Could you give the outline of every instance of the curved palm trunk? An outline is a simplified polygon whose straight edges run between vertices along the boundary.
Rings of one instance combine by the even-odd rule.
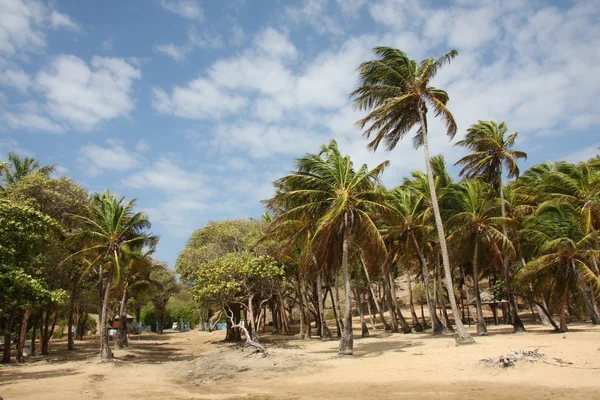
[[[108,338],[107,315],[107,310],[111,287],[112,279],[114,272],[114,267],[113,265],[107,278],[107,282],[103,298],[101,309],[102,311],[100,317],[100,332],[101,362],[108,362],[112,360],[114,356],[108,344]]]
[[[355,302],[357,306],[359,313],[360,317],[361,329],[361,337],[370,337],[369,333],[365,318],[364,319],[364,314],[361,302],[360,292],[358,286],[356,284],[354,292]]]
[[[301,287],[300,277],[299,276],[296,283],[296,288],[298,295],[298,301],[300,312],[300,328],[299,335],[300,339],[305,339],[307,332],[307,317],[304,302],[304,298],[303,293]]]
[[[504,273],[509,305],[509,313],[514,331],[519,332],[525,331],[525,328],[518,314],[518,309],[512,288],[510,272],[510,266],[508,257],[504,256],[503,259]],[[499,185],[500,187],[499,191],[501,202],[501,212],[502,218],[506,218],[506,213],[504,199],[504,195],[502,183],[502,169],[500,169]],[[502,227],[504,236],[508,237],[507,232],[506,224],[503,220]]]
[[[457,344],[468,344],[475,342],[464,326],[461,320],[453,291],[449,289],[453,287],[453,283],[445,234],[435,188],[435,184],[432,170],[430,162],[427,133],[427,127],[424,114],[425,110],[420,109],[419,112],[422,132],[423,134],[423,145],[426,169],[431,193],[432,203],[437,230],[439,238],[445,275],[446,283],[449,290],[449,298],[458,334],[456,338]]]
[[[339,291],[339,283],[338,274],[336,274],[335,281],[334,280],[335,288],[335,295],[336,299],[337,315],[338,323],[340,330],[344,330],[344,324],[342,318],[341,305]]]
[[[437,335],[442,334],[443,328],[437,316],[435,308],[429,292],[429,275],[425,258],[416,239],[412,230],[411,229],[410,235],[420,260],[422,273],[422,277],[426,300],[431,320],[432,328],[433,329],[432,334]],[[425,319],[424,324],[425,326]]]
[[[119,318],[118,335],[117,348],[122,349],[128,345],[127,340],[127,321],[126,306],[127,294],[128,282],[125,282],[123,292],[122,298],[120,303]]]
[[[339,347],[339,355],[353,355],[353,332],[352,327],[351,304],[351,290],[348,266],[348,228],[345,228],[343,237],[342,258],[342,269],[345,291],[345,301],[344,314],[345,324]]]
[[[322,290],[322,284],[321,273],[318,273],[317,278],[317,295],[319,312],[320,324],[320,331],[319,333],[323,341],[324,340],[333,340],[332,334],[330,330],[327,325],[325,317],[324,306],[324,302]]]
[[[487,335],[487,329],[484,317],[483,316],[482,307],[479,288],[479,280],[478,261],[479,239],[476,237],[474,246],[473,265],[473,276],[475,295],[477,314],[477,329],[478,335],[483,336]]]
[[[364,261],[361,255],[361,263],[363,267],[363,270],[365,273],[368,289],[369,287],[369,292],[372,298],[376,308],[377,313],[379,313],[384,329],[385,330],[390,332],[391,328],[385,319],[383,313],[376,295],[371,284],[371,282],[369,274]]]
[[[412,330],[409,325],[406,321],[402,313],[400,308],[397,303],[396,296],[396,290],[392,272],[391,269],[392,265],[390,260],[390,267],[388,270],[388,274],[389,278],[388,280],[392,297],[391,298],[393,306],[396,312],[397,317],[400,323],[400,327],[402,328],[402,332],[406,334],[408,333],[412,333]]]
[[[418,317],[415,310],[412,290],[412,286],[410,274],[408,270],[408,268],[406,272],[409,292],[409,301],[413,326],[416,332],[421,332],[423,331],[423,327],[419,321]]]

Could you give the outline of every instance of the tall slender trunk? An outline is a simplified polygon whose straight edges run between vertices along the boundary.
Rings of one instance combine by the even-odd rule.
[[[14,311],[11,310],[5,327],[4,342],[4,348],[3,352],[2,363],[9,364],[11,359],[11,354],[12,344],[11,335],[14,318]]]
[[[336,301],[338,316],[339,325],[342,331],[344,328],[344,323],[342,319],[341,304],[339,292],[339,282],[338,275],[340,274],[336,274],[334,282],[335,288],[335,293]]]
[[[371,306],[371,302],[367,294],[365,292],[364,298],[366,301],[369,317],[371,328],[372,330],[376,330],[375,323],[376,319],[376,315],[374,314]]]
[[[68,324],[68,341],[67,350],[71,351],[74,349],[73,326],[74,313],[76,294],[76,286],[77,288],[76,281],[72,283],[71,291],[69,307],[67,316]]]
[[[304,298],[301,287],[300,278],[298,275],[296,284],[296,288],[298,296],[298,301],[300,312],[300,328],[299,335],[300,339],[305,339],[306,335],[307,328],[306,317],[306,312],[304,304]]]
[[[446,283],[449,290],[449,298],[458,334],[456,338],[457,344],[467,344],[474,343],[474,340],[468,332],[461,321],[453,290],[453,283],[445,234],[437,197],[434,179],[430,161],[427,132],[427,126],[425,118],[425,104],[421,104],[419,111],[423,140],[423,145],[426,169],[430,188],[432,204],[433,208],[436,226],[439,238],[445,275]]]
[[[385,264],[382,268],[383,279],[385,302],[387,303],[391,321],[392,331],[396,333],[399,332],[398,317],[397,319],[396,310],[394,306],[393,301],[389,280],[389,275]]]
[[[37,314],[34,314],[33,321],[32,333],[31,346],[31,356],[35,356],[36,354],[36,338],[37,334],[38,322]]]
[[[394,279],[392,271],[392,264],[390,259],[389,263],[390,267],[388,271],[390,289],[392,296],[392,304],[396,311],[396,314],[399,320],[401,328],[403,333],[407,334],[408,333],[412,333],[412,330],[403,315],[400,308],[397,303],[396,296],[396,291]]]
[[[332,340],[333,338],[332,334],[330,330],[327,325],[324,308],[324,302],[322,290],[322,282],[321,273],[319,272],[317,276],[317,294],[320,322],[320,330],[319,334],[320,334],[322,340]]]
[[[339,346],[339,355],[353,355],[353,333],[352,326],[351,303],[351,290],[349,273],[348,268],[348,257],[349,235],[348,228],[345,226],[343,235],[342,252],[342,271],[344,283],[345,295],[345,301],[344,314],[345,324],[341,340]]]
[[[423,327],[419,321],[418,317],[415,310],[412,290],[412,286],[410,274],[407,267],[406,273],[408,285],[409,297],[409,301],[413,326],[416,332],[421,332],[423,331]]]
[[[559,308],[559,332],[567,332],[568,330],[567,322],[566,317],[566,308],[564,304],[561,304]]]
[[[363,270],[365,273],[368,289],[369,287],[369,292],[375,305],[377,313],[379,313],[385,331],[390,331],[391,329],[384,317],[384,315],[372,286],[371,283],[370,277],[363,258],[361,257],[361,263],[363,267]]]
[[[127,340],[127,317],[126,308],[127,296],[128,282],[126,281],[124,285],[122,297],[120,302],[119,317],[118,335],[117,348],[122,349],[128,345]]]
[[[49,355],[49,343],[51,335],[49,334],[51,326],[50,324],[51,312],[51,304],[49,304],[46,310],[44,326],[44,330],[40,332],[41,336],[41,355]]]
[[[310,305],[310,304],[308,300],[306,285],[304,280],[303,279],[300,283],[301,293],[305,306],[306,328],[306,334],[309,339],[312,338],[312,328],[310,312],[311,314]]]
[[[426,261],[424,256],[416,239],[412,230],[410,230],[410,235],[416,250],[421,264],[423,283],[423,290],[425,291],[426,299],[427,304],[431,320],[433,335],[437,335],[441,334],[443,329],[441,323],[437,317],[434,305],[429,292],[429,274]]]
[[[27,323],[29,315],[29,310],[23,310],[21,316],[21,321],[19,330],[18,335],[17,348],[17,352],[16,361],[19,363],[24,363],[25,360],[24,355],[24,348],[26,339]]]
[[[282,329],[282,333],[286,335],[290,335],[290,330],[288,318],[285,307],[285,305],[283,297],[281,293],[278,293],[277,297],[280,304],[280,312]]]
[[[446,329],[452,333],[455,333],[453,326],[448,314],[446,304],[446,299],[449,295],[448,291],[444,289],[446,288],[441,279],[437,280],[437,285],[439,293],[439,297],[441,311],[445,321]],[[436,276],[439,269],[439,251],[436,255]]]
[[[101,305],[100,326],[100,344],[101,362],[107,362],[111,361],[114,357],[113,353],[109,347],[108,340],[107,313],[108,305],[109,300],[112,281],[115,266],[113,264],[107,277],[107,281],[105,290]],[[99,267],[102,269],[104,267]]]
[[[514,331],[519,332],[525,331],[524,325],[518,314],[518,308],[512,287],[510,272],[510,260],[505,254],[503,257],[504,274],[506,287],[508,298],[509,311]],[[502,218],[506,218],[506,214],[503,188],[502,181],[502,168],[500,168],[499,185],[499,190],[501,202],[501,212]],[[503,220],[502,226],[502,230],[505,237],[508,237],[506,224]]]
[[[342,336],[342,330],[343,330],[341,311],[338,313],[339,308],[339,304],[334,300],[333,293],[333,292],[330,285],[328,288],[328,292],[329,292],[332,304],[332,309],[334,316],[334,320],[336,321],[337,337],[337,338],[341,338]],[[339,302],[339,297],[338,300]]]
[[[483,314],[479,286],[479,272],[478,268],[479,248],[479,239],[477,236],[475,239],[473,261],[473,276],[475,295],[477,314],[477,329],[478,335],[483,336],[487,335],[487,329],[485,321]]]
[[[362,307],[360,294],[358,284],[355,287],[354,293],[355,301],[357,308],[359,312],[361,327],[361,337],[369,337],[369,333],[365,318],[364,317],[364,312]]]

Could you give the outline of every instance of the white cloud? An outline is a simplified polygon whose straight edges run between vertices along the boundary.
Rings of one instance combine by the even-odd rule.
[[[81,169],[87,169],[86,173],[91,176],[96,176],[106,171],[110,171],[125,172],[140,167],[142,163],[140,157],[127,149],[122,141],[116,140],[106,140],[106,146],[102,146],[95,144],[90,144],[82,147],[79,152],[78,161]]]
[[[159,0],[160,6],[166,10],[185,18],[198,21],[202,21],[203,17],[203,11],[198,1],[194,0]]]
[[[48,112],[54,119],[64,121],[82,130],[91,130],[99,123],[119,117],[126,116],[134,107],[134,102],[131,96],[134,81],[141,77],[140,70],[127,61],[121,58],[93,57],[89,66],[86,62],[77,57],[70,55],[61,55],[53,59],[50,66],[37,74],[36,81],[46,100],[45,106]]]
[[[39,50],[45,47],[46,43],[46,36],[45,31],[50,28],[59,29],[65,28],[71,30],[80,31],[80,26],[67,15],[63,14],[41,1],[35,0],[0,0],[0,45],[0,54],[4,54],[10,56]]]
[[[19,69],[7,69],[3,71],[0,70],[0,84],[13,87],[21,92],[25,93],[29,89],[32,84],[32,80],[30,76],[24,71]]]
[[[22,129],[32,131],[37,131],[54,133],[58,133],[64,131],[64,128],[46,116],[44,112],[40,109],[38,104],[29,102],[31,103],[24,103],[13,107],[13,110],[3,109],[5,110],[0,109],[0,114],[7,125],[14,129]]]
[[[192,27],[188,29],[187,42],[182,45],[178,45],[171,43],[157,45],[153,48],[158,52],[171,58],[177,62],[183,62],[188,55],[196,48],[199,48],[207,50],[220,48],[223,44],[220,35],[211,35],[206,32],[200,33],[194,28]]]
[[[134,188],[145,189],[153,188],[162,190],[166,192],[196,192],[203,188],[204,177],[198,173],[191,173],[183,169],[172,161],[165,157],[161,157],[148,166],[143,170],[123,180],[123,184]]]
[[[367,0],[336,0],[336,2],[344,14],[355,14],[365,5],[366,1]]]
[[[77,32],[81,31],[80,25],[75,22],[67,15],[59,12],[55,10],[53,10],[50,15],[50,20],[53,28],[58,29],[62,29],[62,28],[70,30]]]
[[[573,163],[583,161],[587,161],[592,158],[600,155],[600,143],[596,143],[596,144],[585,147],[575,152],[566,155],[560,158]]]
[[[302,0],[300,6],[287,6],[284,10],[284,14],[286,18],[295,23],[308,23],[315,29],[317,33],[322,34],[340,35],[344,33],[344,31],[337,20],[329,15],[328,8],[328,0]],[[357,2],[353,0],[353,4]]]

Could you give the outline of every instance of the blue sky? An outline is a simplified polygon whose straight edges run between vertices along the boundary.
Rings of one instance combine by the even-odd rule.
[[[82,1],[0,0],[0,155],[12,151],[37,157],[43,164],[59,164],[59,173],[68,175],[92,191],[112,190],[128,197],[136,197],[153,222],[153,231],[162,237],[156,256],[173,263],[190,233],[212,219],[261,216],[261,200],[271,195],[271,182],[292,168],[292,158],[313,151],[333,137],[356,162],[374,166],[385,159],[392,160],[384,181],[391,186],[400,182],[403,175],[424,165],[422,152],[413,150],[410,139],[402,143],[391,153],[370,153],[353,124],[361,115],[353,111],[347,96],[357,83],[356,66],[370,57],[373,46],[386,45],[404,49],[414,60],[439,55],[454,47],[461,55],[435,79],[434,85],[449,91],[449,106],[459,125],[459,135],[480,118],[507,122],[510,131],[519,131],[518,148],[530,154],[525,166],[549,159],[583,160],[597,153],[600,118],[600,9],[594,0],[557,2],[505,0],[404,1],[393,0],[213,1],[190,0]],[[450,165],[462,155],[444,136],[440,123],[430,122],[432,154],[444,154]]]

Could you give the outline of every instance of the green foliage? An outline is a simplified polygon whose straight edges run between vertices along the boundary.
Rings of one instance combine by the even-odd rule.
[[[0,288],[0,311],[6,310],[12,307],[36,303],[52,296],[44,281],[38,278],[39,262],[43,251],[49,246],[54,235],[61,232],[61,228],[57,222],[48,216],[41,213],[28,206],[21,205],[5,199],[0,199]],[[60,297],[61,293],[57,291],[56,296]]]

